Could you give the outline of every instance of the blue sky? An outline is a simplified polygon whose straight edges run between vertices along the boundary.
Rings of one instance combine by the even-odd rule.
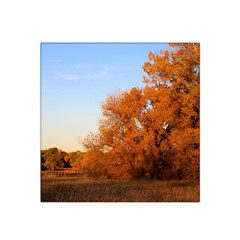
[[[142,79],[144,73],[142,69],[143,64],[147,61],[148,53],[151,51],[155,53],[159,53],[160,49],[165,50],[168,44],[154,43],[79,43],[41,43],[41,148],[46,149],[52,147],[56,147],[68,152],[71,151],[82,150],[81,141],[90,131],[97,132],[98,120],[101,116],[101,102],[112,92],[117,89],[124,90],[130,89],[135,86],[143,86]]]

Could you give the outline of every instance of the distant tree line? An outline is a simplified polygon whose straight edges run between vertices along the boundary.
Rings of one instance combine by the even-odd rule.
[[[46,170],[50,170],[52,171],[67,168],[76,168],[80,170],[81,168],[84,153],[80,151],[72,152],[65,152],[57,148],[50,148],[46,150],[41,150],[41,169],[42,171]]]

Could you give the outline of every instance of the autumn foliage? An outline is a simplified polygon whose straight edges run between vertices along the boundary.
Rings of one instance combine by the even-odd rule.
[[[115,92],[108,96],[102,105],[102,117],[99,122],[99,131],[95,134],[91,133],[84,139],[84,146],[88,150],[83,160],[87,172],[94,176],[104,176],[112,178],[146,178],[169,179],[199,179],[200,155],[200,52],[200,47],[198,43],[185,43],[181,44],[169,44],[169,50],[161,51],[158,55],[150,52],[148,58],[148,62],[144,62],[143,69],[146,74],[142,77],[146,87],[140,88],[134,87],[128,91],[122,92]]]
[[[82,166],[82,162],[84,155],[85,154],[79,151],[67,153],[55,147],[54,148],[50,148],[45,150],[41,150],[41,170],[43,171],[47,170],[48,171],[53,171],[62,169],[67,168],[67,169],[72,168],[81,170]]]

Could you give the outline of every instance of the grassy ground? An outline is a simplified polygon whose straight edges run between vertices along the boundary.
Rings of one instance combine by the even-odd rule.
[[[42,177],[41,186],[41,201],[44,202],[200,202],[200,191],[198,182],[186,181],[170,181],[148,180],[131,180],[127,181],[113,180],[96,180],[81,176],[77,177]]]

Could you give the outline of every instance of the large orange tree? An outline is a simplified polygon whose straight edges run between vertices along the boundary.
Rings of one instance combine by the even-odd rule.
[[[143,79],[146,84],[145,93],[151,104],[152,118],[152,124],[151,126],[155,133],[155,138],[158,139],[155,143],[158,149],[158,160],[163,169],[159,173],[171,174],[176,177],[183,178],[199,178],[200,138],[200,60],[200,47],[198,43],[185,43],[181,44],[170,44],[170,49],[158,55],[149,52],[149,61],[144,64],[143,69],[147,74]]]
[[[126,178],[149,177],[163,179],[178,178],[182,179],[191,178],[199,179],[199,142],[200,120],[199,116],[200,110],[200,98],[199,94],[200,76],[200,53],[199,44],[195,43],[185,43],[181,44],[169,44],[169,50],[156,54],[149,52],[148,61],[142,66],[146,74],[143,78],[145,84],[145,88],[133,88],[129,91],[123,92],[116,92],[108,96],[106,100],[102,105],[102,118],[99,123],[99,132],[95,135],[89,135],[85,140],[85,146],[89,149],[97,149],[103,153],[101,159],[97,159],[101,165],[105,169],[101,172],[113,177]]]

